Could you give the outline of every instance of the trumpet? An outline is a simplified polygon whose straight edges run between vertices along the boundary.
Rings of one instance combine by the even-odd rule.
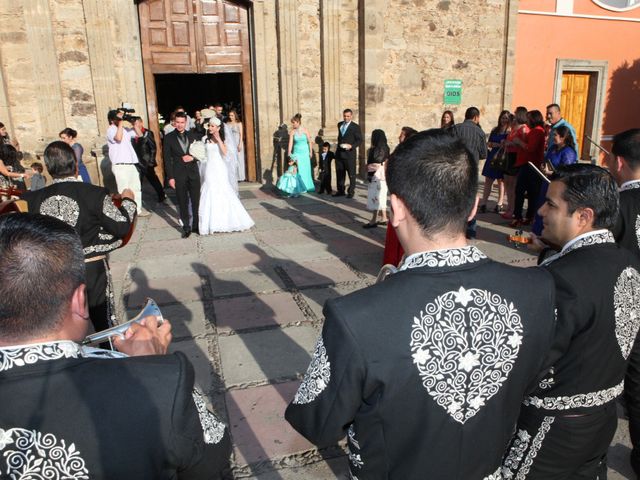
[[[82,341],[82,345],[90,345],[100,343],[108,340],[112,337],[119,335],[123,335],[130,328],[133,323],[140,323],[143,318],[150,316],[156,316],[158,319],[158,324],[161,324],[164,320],[161,312],[158,306],[154,300],[148,297],[143,308],[133,319],[121,324],[89,335]]]
[[[381,268],[376,278],[376,282],[374,283],[380,283],[384,281],[389,276],[394,274],[398,271],[397,267],[391,264],[386,264],[381,267]]]

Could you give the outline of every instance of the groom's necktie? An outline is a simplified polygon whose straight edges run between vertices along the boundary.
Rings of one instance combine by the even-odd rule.
[[[345,133],[348,126],[348,124],[343,122],[343,123],[341,127],[341,134],[343,137]]]
[[[186,154],[189,146],[188,141],[185,134],[183,133],[178,133],[178,140],[181,147],[184,153]]]

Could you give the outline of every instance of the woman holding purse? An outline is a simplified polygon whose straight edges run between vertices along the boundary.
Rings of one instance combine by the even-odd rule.
[[[479,213],[486,213],[486,204],[490,195],[494,181],[497,181],[498,187],[498,200],[494,210],[495,214],[504,212],[504,208],[503,204],[505,191],[503,179],[504,171],[496,168],[492,165],[492,161],[502,148],[501,154],[505,155],[504,148],[504,142],[510,129],[511,118],[509,110],[503,110],[499,116],[497,124],[490,133],[488,141],[489,152],[481,174],[485,177],[483,195],[479,208]]]

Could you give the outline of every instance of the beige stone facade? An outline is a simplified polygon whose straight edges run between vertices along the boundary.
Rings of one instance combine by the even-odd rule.
[[[381,128],[387,132],[391,145],[395,144],[400,127],[407,125],[420,129],[438,126],[443,109],[444,79],[457,79],[463,82],[463,103],[453,109],[459,121],[468,105],[480,107],[484,129],[489,130],[502,107],[510,103],[514,29],[512,20],[517,1],[490,0],[466,2],[445,0],[257,0],[239,3],[251,11],[253,102],[259,178],[268,182],[277,176],[282,153],[273,138],[279,126],[297,112],[303,114],[303,123],[314,136],[321,130],[326,140],[334,142],[343,108],[351,107],[368,140],[372,129]],[[4,122],[26,152],[38,152],[66,126],[79,130],[79,142],[97,151],[100,163],[108,108],[126,100],[146,117],[146,102],[137,5],[131,0],[0,0],[0,121]]]

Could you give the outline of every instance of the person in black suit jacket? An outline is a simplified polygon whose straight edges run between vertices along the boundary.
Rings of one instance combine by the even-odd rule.
[[[199,220],[198,215],[201,185],[198,164],[195,158],[189,154],[189,146],[197,139],[186,130],[186,114],[182,112],[176,112],[175,119],[175,130],[166,135],[163,142],[165,171],[170,187],[175,189],[183,228],[182,238],[188,238],[192,232],[198,233]],[[189,200],[191,201],[192,215],[192,221],[190,224],[189,213]]]
[[[319,176],[320,186],[318,192],[320,195],[326,191],[328,194],[332,194],[331,179],[331,162],[335,157],[334,153],[330,151],[330,143],[324,142],[322,145],[322,150],[320,155],[319,170]]]
[[[156,192],[160,203],[164,202],[166,198],[164,190],[155,170],[157,164],[156,159],[156,154],[157,148],[153,132],[145,128],[143,120],[139,117],[134,117],[133,126],[136,136],[131,140],[138,159],[137,167],[140,174],[140,183],[144,177],[147,179]]]
[[[0,468],[2,478],[24,478],[27,466],[34,477],[47,478],[167,480],[218,480],[229,466],[230,440],[227,428],[206,406],[203,395],[194,388],[194,369],[182,353],[166,354],[171,338],[171,324],[165,319],[160,325],[156,316],[146,316],[143,324],[133,324],[122,338],[113,339],[119,353],[80,345],[89,324],[85,295],[83,249],[74,228],[55,218],[33,214],[13,214],[0,216],[0,278],[12,271],[21,272],[10,281],[0,282],[0,297],[3,303],[0,316]]]
[[[350,108],[343,111],[343,122],[338,123],[338,147],[336,153],[336,165],[337,191],[333,196],[345,196],[345,177],[348,173],[350,183],[347,192],[347,198],[353,198],[355,190],[356,160],[356,150],[360,145],[362,141],[362,134],[359,125],[352,121],[353,112]]]

